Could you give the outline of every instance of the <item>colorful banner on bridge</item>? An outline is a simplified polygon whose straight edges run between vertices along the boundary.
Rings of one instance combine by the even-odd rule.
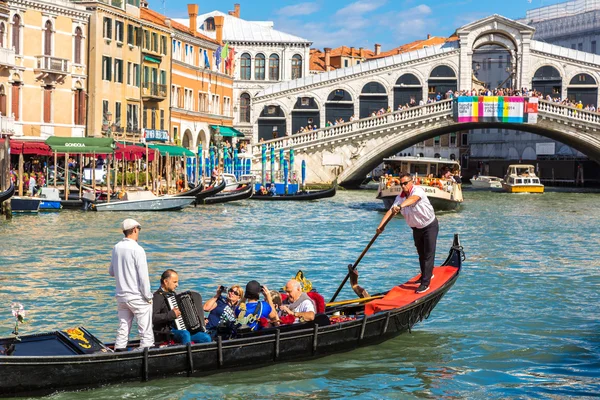
[[[455,109],[455,120],[460,123],[477,122],[490,122],[521,123],[528,122],[525,116],[525,105],[527,98],[514,96],[461,96],[457,98],[457,106]],[[536,117],[537,115],[537,103],[536,105]]]

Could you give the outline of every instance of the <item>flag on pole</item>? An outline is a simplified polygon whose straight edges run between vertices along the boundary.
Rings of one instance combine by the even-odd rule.
[[[215,64],[218,71],[220,65],[221,59],[221,54],[222,48],[223,47],[219,46],[216,51],[215,54]]]
[[[223,48],[222,48],[221,53],[221,57],[224,61],[225,60],[228,58],[229,50],[229,45],[227,42]]]

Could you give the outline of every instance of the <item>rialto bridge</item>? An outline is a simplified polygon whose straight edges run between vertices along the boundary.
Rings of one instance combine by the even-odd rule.
[[[599,105],[600,56],[533,40],[534,28],[498,15],[494,15],[459,28],[456,32],[456,39],[437,46],[370,61],[354,66],[277,84],[257,94],[252,105],[254,170],[260,170],[261,142],[279,149],[295,149],[297,170],[302,159],[307,162],[307,181],[312,182],[328,182],[337,177],[339,182],[360,180],[385,157],[430,138],[446,133],[479,128],[506,128],[536,133],[565,143],[600,163],[600,113],[578,110],[551,102],[539,100],[537,123],[475,122],[458,122],[454,115],[457,101],[445,100],[373,117],[371,112],[382,108],[396,110],[400,105],[442,95],[451,90],[469,90],[481,84],[478,73],[486,69],[486,58],[492,56],[504,61],[502,74],[491,77],[491,87],[530,88],[555,98],[568,98],[588,104]],[[349,120],[352,115],[357,120],[324,128],[327,121]],[[318,130],[296,134],[300,127],[317,124]]]

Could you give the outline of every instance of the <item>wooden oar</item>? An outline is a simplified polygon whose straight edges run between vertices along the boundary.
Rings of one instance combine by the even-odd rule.
[[[354,270],[356,269],[359,263],[375,241],[379,235],[379,233],[376,233],[363,251],[353,265],[352,264],[348,265]],[[350,272],[348,272],[345,278],[338,288],[333,296],[330,301],[330,303],[334,301],[337,297],[343,287],[348,280],[350,276]],[[384,222],[381,228],[385,228],[388,222],[396,215],[392,212],[388,218]]]
[[[326,303],[326,307],[329,307],[343,305],[356,303],[360,303],[367,302],[377,299],[383,298],[385,296],[383,295],[377,295],[375,296],[368,297],[362,298],[358,298],[354,299],[335,302]]]

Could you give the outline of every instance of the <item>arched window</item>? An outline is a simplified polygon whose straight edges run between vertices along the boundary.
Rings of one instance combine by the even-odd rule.
[[[0,48],[4,48],[4,38],[6,30],[5,25],[2,21],[0,24]]]
[[[44,41],[44,55],[48,56],[52,55],[52,22],[48,20],[45,24]]]
[[[20,41],[21,23],[21,19],[19,15],[15,15],[13,18],[12,39],[12,45],[14,49],[16,54],[21,54]]]
[[[240,79],[243,80],[250,80],[251,78],[251,56],[247,53],[245,53],[241,55],[241,62]]]
[[[75,31],[74,46],[74,62],[77,64],[82,64],[82,60],[81,56],[82,50],[82,32],[81,28],[77,27]]]
[[[276,54],[271,54],[269,58],[269,80],[279,81],[279,56]]]
[[[297,79],[302,78],[302,57],[299,55],[294,55],[292,58],[292,74],[291,78],[293,79]]]
[[[255,58],[255,79],[258,80],[265,80],[265,56],[262,54],[257,54]]]
[[[244,122],[249,123],[250,121],[250,98],[249,94],[246,93],[242,93],[240,97],[240,113],[239,118],[240,122]]]

